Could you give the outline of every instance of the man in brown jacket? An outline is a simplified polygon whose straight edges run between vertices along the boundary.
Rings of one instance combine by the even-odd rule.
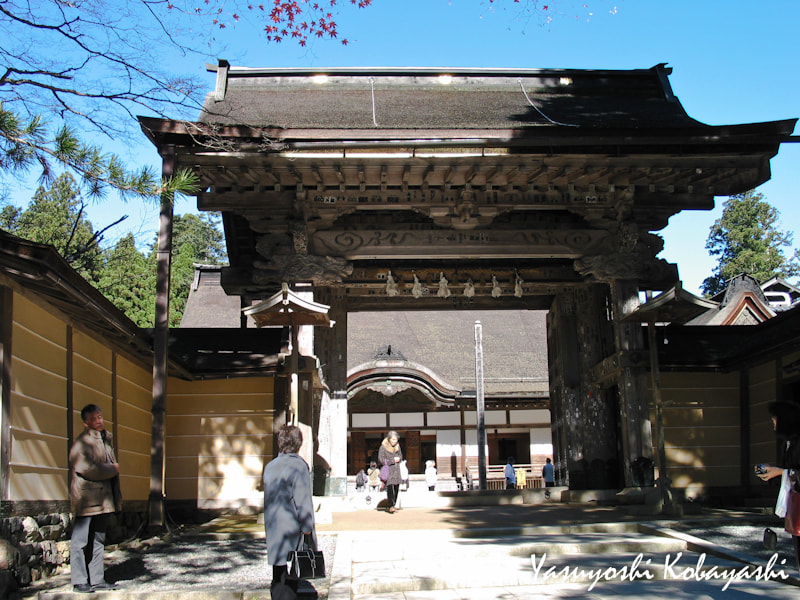
[[[104,580],[103,557],[108,514],[121,510],[121,496],[119,482],[119,468],[111,441],[111,434],[105,431],[102,412],[98,405],[90,404],[82,408],[81,415],[85,429],[74,442],[69,452],[70,476],[70,502],[75,518],[70,545],[71,581],[75,592],[87,593],[114,588]]]

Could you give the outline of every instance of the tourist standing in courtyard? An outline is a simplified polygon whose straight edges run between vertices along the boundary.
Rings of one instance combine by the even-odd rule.
[[[427,460],[426,463],[425,476],[426,484],[428,487],[429,491],[435,491],[435,487],[437,482],[438,476],[436,466],[434,460]]]
[[[776,434],[779,441],[778,466],[766,465],[758,465],[757,470],[758,477],[765,481],[781,476],[788,477],[788,484],[796,490],[800,490],[800,405],[793,402],[773,402],[768,407]],[[790,531],[787,518],[787,531],[792,534],[798,571],[800,569],[800,536],[798,531]]]
[[[513,466],[514,462],[514,457],[508,457],[507,463],[505,467],[504,473],[506,484],[506,489],[515,489],[517,481],[515,471]]]
[[[273,568],[272,580],[270,588],[272,600],[293,600],[297,599],[298,581],[287,577],[286,563],[288,554],[302,543],[305,536],[309,536],[309,546],[313,549],[317,548],[310,471],[307,462],[297,454],[302,444],[302,432],[295,426],[283,425],[278,432],[278,455],[269,462],[264,470],[264,515],[268,556],[267,561]]]
[[[399,437],[397,431],[390,431],[387,436],[382,442],[378,453],[379,463],[381,467],[388,466],[388,477],[385,483],[387,492],[387,499],[388,501],[387,512],[394,514],[397,510],[396,506],[399,489],[402,479],[400,468],[400,463],[402,459],[402,454],[399,443]]]
[[[368,476],[368,484],[371,492],[376,492],[380,490],[381,483],[380,478],[380,470],[376,462],[372,461],[369,468],[367,472]]]
[[[555,485],[554,472],[554,467],[550,458],[547,458],[545,464],[542,469],[542,476],[546,487],[552,487]]]
[[[70,505],[75,517],[70,544],[71,583],[75,592],[88,593],[115,588],[105,581],[103,558],[108,515],[121,510],[121,497],[119,479],[119,466],[116,460],[110,433],[106,432],[101,409],[97,405],[89,404],[80,411],[85,430],[76,438],[69,452],[70,480]]]

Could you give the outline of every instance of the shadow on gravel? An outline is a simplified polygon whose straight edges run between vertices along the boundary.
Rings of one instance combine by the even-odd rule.
[[[149,549],[145,552],[137,551],[120,552],[106,570],[106,578],[125,587],[143,587],[154,583],[163,588],[189,586],[201,582],[206,585],[222,589],[237,589],[244,584],[268,587],[272,570],[267,564],[267,553],[263,540],[251,540],[205,541],[188,543],[177,541]]]

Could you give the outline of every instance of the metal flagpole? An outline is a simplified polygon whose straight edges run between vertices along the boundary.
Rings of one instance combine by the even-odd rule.
[[[487,490],[487,472],[485,451],[486,445],[485,412],[484,389],[484,372],[482,338],[482,326],[480,321],[475,321],[475,337],[476,387],[477,425],[478,461],[479,475],[479,490]]]

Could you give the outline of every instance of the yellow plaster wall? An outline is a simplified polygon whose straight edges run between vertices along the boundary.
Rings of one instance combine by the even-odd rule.
[[[687,489],[687,496],[697,496],[707,487],[739,485],[740,440],[739,419],[739,373],[661,373],[662,396],[664,403],[664,433],[668,472],[674,487]],[[651,405],[651,421],[655,425],[655,414]],[[653,425],[654,440],[656,431]]]
[[[150,483],[150,451],[152,435],[152,370],[118,355],[116,361],[116,426],[118,457],[121,472],[120,479],[124,500],[146,501],[149,495]]]
[[[11,442],[9,472],[9,500],[60,500],[67,498],[67,461],[68,433],[66,429],[67,369],[66,355],[67,329],[65,324],[23,296],[14,293],[13,304],[10,410],[10,432]]]
[[[238,507],[244,503],[255,506],[262,501],[260,487],[264,462],[271,458],[274,379],[266,377],[192,382],[174,379],[168,381],[168,391],[166,429],[166,473],[165,492],[169,500],[196,499],[199,508]]]
[[[769,403],[774,402],[778,397],[776,393],[778,365],[774,362],[769,362],[749,370],[751,405],[750,413],[751,417],[751,456],[753,464],[763,463],[776,464],[776,439],[771,419],[768,410]],[[781,365],[787,365],[800,359],[800,351],[782,357]],[[753,482],[759,482],[754,475]]]
[[[68,457],[69,441],[83,430],[80,409],[88,403],[97,404],[103,411],[106,429],[117,432],[116,446],[121,467],[121,485],[125,501],[146,500],[149,493],[149,463],[151,431],[152,373],[150,368],[117,355],[99,340],[77,329],[72,328],[72,432],[68,431],[68,356],[69,334],[67,324],[42,306],[15,292],[13,296],[10,414],[11,439],[8,501],[67,501]],[[114,396],[115,372],[116,376],[116,401]]]

